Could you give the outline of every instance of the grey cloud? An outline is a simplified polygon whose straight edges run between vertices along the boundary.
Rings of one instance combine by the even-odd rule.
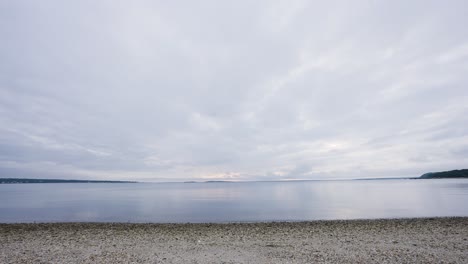
[[[57,1],[3,1],[0,5],[0,155],[1,176],[112,178],[157,181],[203,179],[271,180],[286,179],[315,179],[419,175],[424,172],[466,167],[466,153],[462,147],[468,145],[468,130],[463,126],[468,115],[467,101],[468,37],[465,31],[467,2],[454,0],[442,3],[438,1],[318,1],[237,1],[232,3],[175,1],[165,2],[143,1],[82,1],[73,3]]]

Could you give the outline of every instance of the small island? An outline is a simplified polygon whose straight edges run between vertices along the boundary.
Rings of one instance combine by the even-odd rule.
[[[460,169],[462,170],[457,170],[438,172],[432,172],[424,174],[418,178],[421,179],[434,179],[453,178],[468,178],[468,169]]]
[[[0,178],[0,184],[11,184],[32,183],[137,183],[134,181],[116,181],[96,180],[76,180],[54,179],[40,179],[18,178]]]

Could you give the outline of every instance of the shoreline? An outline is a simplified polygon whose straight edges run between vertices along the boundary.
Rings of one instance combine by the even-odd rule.
[[[124,221],[114,221],[116,222],[108,221],[44,221],[22,222],[0,222],[0,227],[6,225],[69,225],[67,224],[76,225],[219,225],[242,224],[294,224],[309,223],[332,222],[347,222],[370,221],[394,221],[417,220],[426,220],[449,219],[461,219],[465,218],[468,219],[468,216],[433,216],[411,217],[368,218],[331,219],[323,219],[301,220],[280,220],[252,221],[248,220],[244,221],[235,221],[193,222],[148,222],[140,221],[142,222]]]
[[[292,222],[245,222],[223,223],[44,223],[0,223],[0,263],[35,263],[39,262],[88,263],[110,262],[117,263],[221,263],[308,263],[312,262],[333,263],[377,262],[381,263],[426,262],[468,263],[468,217],[434,217],[428,218],[369,219],[342,220],[323,220]]]

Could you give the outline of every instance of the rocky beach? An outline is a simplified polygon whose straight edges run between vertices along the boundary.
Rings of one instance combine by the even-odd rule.
[[[447,218],[392,219],[378,220],[344,220],[297,222],[198,224],[143,224],[121,223],[48,223],[26,224],[0,224],[0,263],[313,263],[468,263],[468,217]]]

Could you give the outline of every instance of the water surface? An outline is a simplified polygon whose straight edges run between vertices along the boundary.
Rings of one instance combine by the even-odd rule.
[[[468,179],[405,180],[399,180],[310,181],[292,182],[192,183],[129,183],[115,184],[97,183],[33,184],[0,184],[0,222],[135,222],[228,222],[251,221],[296,221],[326,219],[395,218],[406,217],[468,216]]]

